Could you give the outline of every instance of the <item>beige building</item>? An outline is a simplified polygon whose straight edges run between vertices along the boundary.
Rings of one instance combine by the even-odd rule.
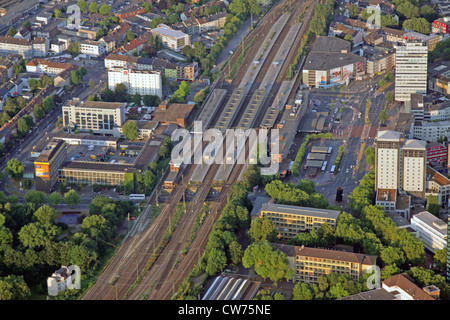
[[[375,150],[375,190],[382,189],[392,189],[396,190],[399,189],[400,168],[400,133],[393,131],[379,131],[377,136]]]
[[[377,256],[326,249],[314,248],[299,246],[272,244],[278,249],[285,253],[288,257],[290,267],[294,270],[294,275],[293,282],[299,282],[307,284],[316,284],[321,276],[326,276],[331,273],[342,274],[349,274],[355,281],[359,281],[360,277],[366,272],[369,267],[376,265]]]
[[[112,135],[115,127],[119,127],[125,122],[125,111],[126,103],[101,102],[97,101],[82,101],[74,99],[69,101],[62,107],[63,119],[63,126],[70,131],[77,130],[87,132],[92,131],[99,134]]]
[[[161,24],[156,28],[151,30],[152,34],[160,38],[164,47],[171,49],[178,52],[184,47],[188,45],[189,46],[191,45],[190,36],[180,31],[172,29],[166,25]]]
[[[425,197],[426,185],[426,141],[407,139],[402,147],[402,189],[410,194],[423,198]]]
[[[276,227],[280,238],[290,239],[300,232],[315,230],[317,231],[322,224],[327,224],[334,228],[335,228],[340,212],[336,210],[320,209],[270,203],[263,204],[259,213],[259,217],[269,219]]]

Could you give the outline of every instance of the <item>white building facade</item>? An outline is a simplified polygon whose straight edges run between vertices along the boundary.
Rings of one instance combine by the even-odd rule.
[[[128,90],[128,94],[134,95],[134,94],[138,93],[142,96],[147,95],[156,95],[161,98],[162,96],[162,80],[160,71],[146,70],[138,70],[127,68],[122,68],[116,67],[108,70],[108,85],[109,89],[114,90],[115,86],[122,83],[126,86]]]
[[[424,211],[420,213],[412,216],[411,223],[411,228],[416,231],[416,235],[423,243],[425,248],[434,253],[438,250],[442,249],[446,247],[447,239],[447,224],[443,221],[427,211]]]

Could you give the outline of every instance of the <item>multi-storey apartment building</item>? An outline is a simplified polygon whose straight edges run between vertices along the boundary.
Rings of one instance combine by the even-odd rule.
[[[419,41],[408,41],[404,44],[396,45],[395,78],[395,97],[396,101],[404,102],[407,107],[406,111],[410,110],[411,93],[427,93],[427,60],[428,48],[425,42]]]
[[[75,130],[88,132],[92,130],[95,133],[108,135],[112,135],[115,127],[119,127],[125,122],[125,111],[126,103],[99,102],[97,101],[82,101],[75,99],[67,102],[62,109],[63,126],[70,131]]]
[[[433,21],[432,26],[432,32],[434,33],[445,34],[449,34],[450,32],[450,17],[444,17]]]
[[[269,219],[276,227],[280,237],[288,239],[294,237],[297,233],[305,231],[318,230],[322,224],[327,224],[334,228],[335,228],[340,212],[336,210],[320,209],[270,203],[263,204],[259,213],[259,217]]]
[[[442,249],[446,247],[447,241],[447,224],[443,221],[427,211],[423,211],[418,214],[413,215],[411,222],[411,228],[416,231],[416,235],[423,243],[425,248],[434,253],[438,250]]]
[[[50,48],[50,43],[49,39],[37,37],[32,40],[1,36],[0,37],[0,54],[5,55],[14,54],[18,54],[23,56],[23,58],[29,60],[35,57],[44,57],[47,55]]]
[[[60,73],[73,67],[73,65],[68,63],[64,63],[54,62],[48,60],[36,58],[30,61],[26,66],[26,71],[33,73],[46,74],[54,78]]]
[[[399,132],[391,131],[379,131],[376,141],[375,154],[375,189],[392,189],[396,190],[399,189],[400,168],[400,145],[401,141]]]
[[[318,283],[318,279],[331,273],[342,274],[348,274],[357,282],[368,268],[376,264],[377,256],[326,249],[313,248],[302,246],[298,246],[273,244],[276,248],[285,253],[288,257],[290,267],[294,270],[293,282],[299,282],[307,284],[314,284]]]
[[[445,176],[432,168],[428,166],[427,169],[427,186],[426,195],[433,195],[437,197],[438,201],[438,205],[442,205],[448,203],[450,196],[450,179]]]
[[[402,151],[402,173],[401,188],[410,194],[423,198],[425,197],[426,183],[426,141],[412,140],[406,140],[401,149]]]
[[[448,147],[445,145],[441,143],[435,142],[431,142],[427,143],[427,164],[431,164],[434,165],[438,164],[447,163],[448,159]]]
[[[164,47],[171,49],[175,51],[181,51],[182,48],[188,45],[189,46],[191,45],[190,36],[181,31],[175,30],[161,23],[157,28],[151,30],[152,34],[160,38]]]
[[[128,68],[113,67],[108,70],[108,85],[109,89],[113,90],[117,84],[124,84],[127,88],[129,94],[134,94],[139,93],[141,96],[146,95],[156,95],[162,98],[162,83],[161,74],[159,71],[149,70],[140,70]]]
[[[87,40],[85,40],[80,43],[80,53],[88,55],[94,57],[98,57],[102,56],[107,53],[105,43],[101,41]]]

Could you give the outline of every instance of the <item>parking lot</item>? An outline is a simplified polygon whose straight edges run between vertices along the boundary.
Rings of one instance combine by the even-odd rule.
[[[67,150],[67,159],[71,161],[100,161],[114,163],[127,164],[132,164],[134,161],[141,148],[139,147],[133,148],[133,146],[128,147],[123,150],[120,147],[117,151],[111,148],[99,146],[94,146],[92,150],[86,145],[70,145]]]

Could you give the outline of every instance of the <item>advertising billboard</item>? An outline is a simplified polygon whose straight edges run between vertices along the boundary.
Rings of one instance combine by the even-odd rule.
[[[341,79],[341,68],[330,69],[330,83],[332,83],[339,82]]]
[[[352,78],[353,72],[353,64],[342,67],[344,68],[343,69],[343,74],[342,79],[344,80],[348,80]]]
[[[41,163],[37,164],[35,164],[35,173],[36,177],[43,178],[50,178],[50,175],[49,164]]]
[[[325,71],[316,71],[316,85],[321,85],[326,84],[326,80],[327,72]]]
[[[357,73],[364,72],[364,61],[359,61],[361,62],[358,62],[356,67],[357,69]]]

